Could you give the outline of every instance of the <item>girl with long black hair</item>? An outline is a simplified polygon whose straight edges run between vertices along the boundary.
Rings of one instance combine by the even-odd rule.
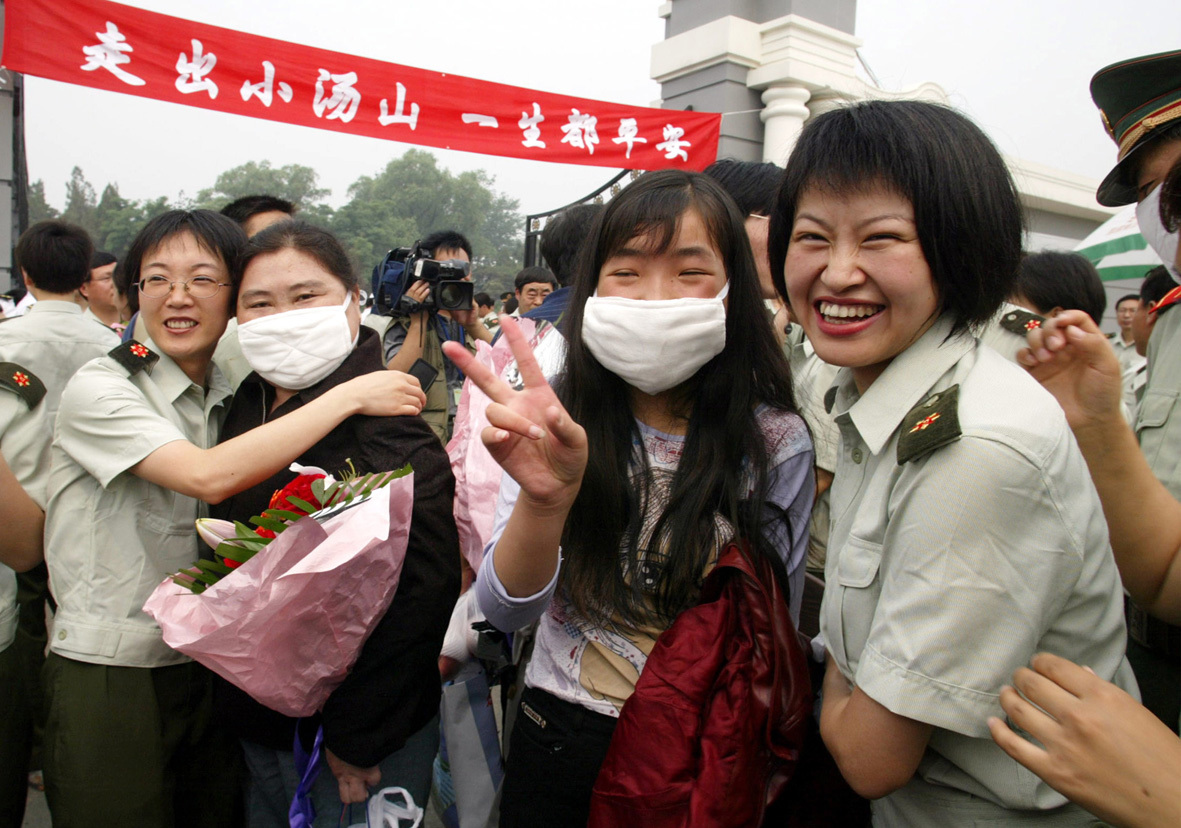
[[[808,517],[814,492],[811,442],[793,403],[789,371],[769,325],[741,215],[718,185],[704,176],[675,170],[646,174],[612,201],[597,220],[584,253],[570,306],[566,363],[552,391],[512,322],[503,326],[519,362],[525,388],[515,392],[455,348],[447,353],[493,400],[483,441],[505,470],[495,528],[476,584],[481,607],[492,623],[507,631],[540,621],[511,745],[502,801],[501,825],[586,825],[590,793],[621,707],[632,692],[657,637],[698,600],[700,585],[728,541],[743,538],[785,578],[798,616]]]

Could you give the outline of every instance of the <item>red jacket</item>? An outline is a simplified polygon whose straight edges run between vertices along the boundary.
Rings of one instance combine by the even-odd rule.
[[[593,792],[588,828],[635,826],[651,828],[707,828],[760,826],[766,805],[781,792],[793,772],[808,729],[812,695],[807,661],[788,611],[787,603],[768,561],[752,562],[739,546],[728,546],[703,586],[701,604],[681,613],[654,645],[633,694],[625,704]]]

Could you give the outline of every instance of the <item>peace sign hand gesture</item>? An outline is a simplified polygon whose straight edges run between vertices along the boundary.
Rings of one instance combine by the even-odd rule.
[[[572,420],[547,382],[524,336],[512,317],[501,315],[501,329],[516,359],[524,387],[517,392],[473,357],[467,349],[455,342],[444,343],[443,349],[448,358],[492,399],[486,414],[491,425],[482,432],[481,439],[495,460],[521,486],[521,496],[535,510],[565,517],[578,492],[587,460],[587,442],[585,430]]]

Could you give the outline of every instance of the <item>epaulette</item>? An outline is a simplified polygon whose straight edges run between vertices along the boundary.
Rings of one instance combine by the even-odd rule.
[[[25,401],[29,409],[34,409],[46,394],[46,389],[42,381],[27,369],[15,363],[7,362],[0,362],[0,385],[13,391]]]
[[[900,465],[958,440],[962,434],[958,418],[958,398],[959,388],[958,384],[929,396],[912,409],[903,419],[897,447],[897,461]]]
[[[1150,307],[1149,314],[1157,315],[1181,301],[1181,286],[1173,288],[1168,292],[1157,302]]]
[[[108,352],[108,356],[112,358],[133,376],[141,370],[146,370],[150,373],[151,369],[159,359],[159,355],[153,352],[143,344],[135,341],[130,341],[120,345]]]
[[[1019,309],[1015,309],[1004,314],[999,321],[1000,326],[1010,332],[1025,337],[1029,330],[1041,327],[1046,317]]]

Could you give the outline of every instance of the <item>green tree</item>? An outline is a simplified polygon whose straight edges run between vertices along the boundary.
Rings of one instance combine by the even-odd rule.
[[[251,161],[221,173],[212,188],[199,190],[193,206],[217,210],[234,200],[243,196],[264,194],[290,200],[306,212],[330,194],[330,190],[318,187],[318,175],[313,168],[296,164],[275,168],[266,160],[259,162]],[[306,216],[310,220],[323,219],[323,209]]]
[[[80,167],[75,166],[72,170],[70,180],[66,186],[66,197],[65,208],[61,215],[62,219],[82,227],[90,233],[92,237],[96,237],[99,231],[96,212],[97,200],[95,189],[86,179]]]
[[[27,191],[27,199],[30,225],[43,220],[58,218],[59,214],[57,210],[48,204],[45,194],[44,180],[39,179],[30,184]]]
[[[162,196],[152,200],[134,201],[120,199],[121,205],[104,213],[99,235],[96,239],[96,246],[100,249],[107,250],[122,260],[135,236],[149,219],[172,208],[167,198]]]
[[[434,154],[418,149],[411,149],[374,176],[361,176],[348,190],[350,201],[334,213],[331,228],[346,244],[364,273],[391,248],[410,245],[435,230],[454,229],[469,237],[475,254],[474,279],[479,291],[491,280],[499,280],[510,271],[509,281],[520,267],[522,248],[520,236],[522,225],[516,201],[492,190],[494,180],[483,171],[466,172],[456,175],[439,167]]]

